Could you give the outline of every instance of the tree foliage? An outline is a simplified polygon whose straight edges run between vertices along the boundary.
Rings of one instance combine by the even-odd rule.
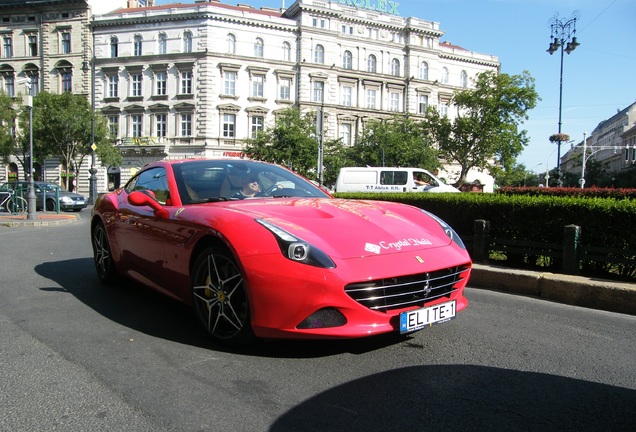
[[[502,168],[506,169],[511,168],[516,158],[527,144],[528,138],[525,130],[519,130],[518,125],[527,119],[527,111],[535,107],[538,97],[534,84],[534,80],[526,70],[520,75],[497,74],[493,70],[477,75],[474,88],[462,90],[456,93],[452,99],[452,104],[457,110],[456,118],[452,121],[434,109],[430,109],[427,113],[424,127],[432,139],[438,144],[441,157],[450,162],[457,162],[461,168],[457,185],[465,182],[468,171],[473,168],[486,169],[495,174]]]
[[[298,109],[290,108],[278,115],[274,125],[259,132],[255,138],[248,140],[244,151],[249,158],[276,163],[287,167],[308,178],[317,180],[318,152],[319,141],[316,135],[316,112],[302,114]],[[326,140],[323,144],[323,164],[328,180],[333,176],[329,174],[332,168],[339,165],[338,161],[340,156],[340,146],[338,141]]]
[[[363,132],[357,139],[357,144],[346,149],[346,158],[351,166],[399,166],[418,167],[433,170],[440,167],[437,151],[426,136],[420,124],[407,116],[396,115],[387,120],[371,120],[366,124]]]
[[[7,163],[9,157],[14,151],[17,137],[15,129],[18,112],[16,109],[14,100],[10,97],[2,90],[0,90],[0,157],[4,163]]]
[[[33,119],[33,140],[35,157],[42,159],[55,156],[61,158],[67,177],[73,166],[79,172],[86,156],[92,153],[93,134],[96,147],[96,152],[100,157],[104,156],[103,162],[110,164],[121,164],[121,155],[112,151],[112,145],[108,141],[108,128],[104,117],[93,112],[89,103],[84,96],[70,93],[55,94],[41,92],[34,98]]]

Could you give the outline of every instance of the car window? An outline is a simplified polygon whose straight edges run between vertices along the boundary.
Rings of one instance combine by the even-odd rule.
[[[392,171],[386,170],[388,171],[382,171],[380,175],[380,184],[385,185],[406,185],[408,180],[408,171]]]
[[[134,191],[151,191],[158,202],[162,204],[166,204],[169,197],[169,189],[165,169],[161,167],[158,167],[142,171],[126,185],[126,190],[129,194]]]

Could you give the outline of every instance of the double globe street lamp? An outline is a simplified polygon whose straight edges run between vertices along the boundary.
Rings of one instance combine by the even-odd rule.
[[[562,106],[563,84],[563,66],[564,52],[569,54],[577,48],[580,44],[575,36],[576,32],[576,22],[580,16],[580,11],[574,11],[571,18],[567,20],[559,18],[558,13],[548,21],[551,31],[551,42],[547,51],[551,55],[560,49],[560,71],[559,94],[558,136],[562,135]],[[561,139],[557,139],[557,185],[561,187],[563,183],[560,169],[561,149]]]

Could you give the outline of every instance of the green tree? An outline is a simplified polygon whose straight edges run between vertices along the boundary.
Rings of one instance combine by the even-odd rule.
[[[457,110],[456,118],[452,121],[433,108],[428,111],[424,123],[425,130],[438,145],[441,157],[450,162],[457,162],[460,166],[460,174],[456,186],[465,182],[468,171],[473,168],[487,169],[497,177],[501,169],[510,169],[528,141],[526,131],[518,128],[519,124],[527,119],[527,111],[535,107],[538,97],[534,84],[534,80],[526,70],[520,75],[497,74],[493,70],[477,75],[474,88],[459,91],[453,97],[451,103]]]
[[[357,144],[347,149],[346,154],[349,165],[358,166],[401,166],[418,167],[433,170],[440,167],[437,150],[432,146],[423,131],[420,123],[413,121],[410,117],[402,115],[396,115],[387,120],[371,120],[366,124],[363,133],[356,140]]]
[[[3,90],[0,90],[0,157],[4,163],[7,163],[9,156],[15,152],[15,148],[17,144],[16,139],[16,120],[18,115],[13,98],[9,97]]]
[[[96,152],[104,164],[121,164],[122,156],[115,151],[108,140],[108,128],[104,117],[93,112],[89,103],[84,96],[70,93],[56,94],[41,92],[34,98],[33,117],[33,131],[34,153],[44,158],[55,156],[61,158],[65,171],[65,177],[68,178],[72,167],[78,172],[81,170],[85,157],[92,152],[92,133],[94,125],[94,142],[96,146]]]
[[[309,178],[315,178],[318,164],[318,141],[315,135],[315,113],[307,113],[303,115],[298,109],[290,108],[281,113],[276,119],[274,126],[260,131],[254,139],[248,139],[244,151],[249,158],[271,162],[286,166],[298,173]]]

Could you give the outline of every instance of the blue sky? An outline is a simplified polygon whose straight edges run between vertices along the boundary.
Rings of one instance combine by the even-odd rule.
[[[636,101],[636,0],[398,0],[398,13],[403,17],[414,17],[440,23],[440,29],[446,33],[442,38],[471,51],[498,56],[502,66],[502,72],[512,75],[528,70],[535,80],[536,89],[541,99],[536,108],[529,112],[529,118],[521,127],[528,130],[529,144],[517,160],[529,170],[543,172],[556,166],[556,145],[549,142],[549,136],[558,131],[560,54],[549,55],[546,51],[550,42],[550,29],[548,21],[557,14],[561,19],[568,20],[576,9],[581,13],[576,26],[576,36],[581,45],[572,54],[564,56],[562,114],[562,131],[578,142],[582,141],[584,132],[590,133],[602,121]],[[290,6],[294,0],[221,0],[225,4],[235,5],[241,3],[257,7],[273,7]],[[194,1],[157,0],[156,4],[189,3]],[[568,149],[562,145],[562,155]]]

